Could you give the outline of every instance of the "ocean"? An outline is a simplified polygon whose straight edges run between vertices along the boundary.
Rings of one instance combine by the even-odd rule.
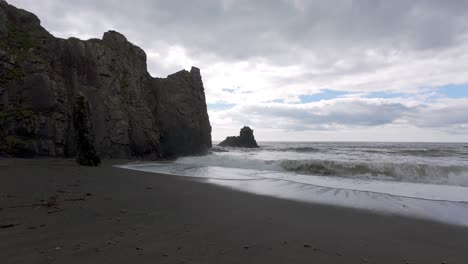
[[[191,177],[210,183],[237,190],[305,202],[319,203],[370,210],[382,213],[397,214],[468,226],[468,143],[414,143],[328,142],[260,142],[261,147],[257,149],[231,148],[215,146],[209,155],[192,157],[185,157],[169,162],[137,162],[120,166],[124,168]]]

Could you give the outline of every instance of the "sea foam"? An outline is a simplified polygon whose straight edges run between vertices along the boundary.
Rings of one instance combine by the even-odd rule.
[[[171,162],[129,164],[120,166],[124,168],[198,178],[213,184],[258,194],[308,202],[321,203],[415,216],[457,224],[468,225],[468,149],[457,144],[410,144],[388,143],[272,143],[256,150],[235,148],[217,148],[210,155],[195,157],[183,157]]]

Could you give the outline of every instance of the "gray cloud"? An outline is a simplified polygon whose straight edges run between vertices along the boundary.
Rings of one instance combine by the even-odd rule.
[[[466,102],[426,102],[425,98],[398,101],[370,100],[365,98],[343,99],[305,105],[268,104],[263,102],[279,99],[290,99],[305,94],[312,94],[326,88],[363,94],[378,91],[412,94],[416,96],[431,87],[447,84],[467,83],[468,51],[468,1],[462,0],[441,1],[437,0],[338,0],[334,1],[308,0],[191,0],[135,0],[131,1],[93,0],[41,0],[7,0],[12,4],[36,13],[47,29],[60,36],[100,37],[105,30],[114,29],[123,33],[132,41],[147,51],[150,69],[154,75],[166,75],[194,63],[202,68],[209,103],[221,102],[237,105],[233,109],[212,113],[215,126],[235,126],[254,123],[260,127],[294,130],[332,130],[344,127],[372,127],[399,124],[421,128],[440,128],[451,127],[458,132],[466,128]],[[221,89],[240,86],[239,93],[232,94]],[[232,124],[227,124],[224,120],[232,120]]]
[[[240,106],[221,113],[220,119],[224,119],[228,118],[239,124],[253,124],[259,127],[273,127],[291,130],[308,130],[312,129],[317,130],[336,129],[342,126],[378,126],[392,123],[403,116],[410,108],[400,103],[371,99],[348,99],[337,99],[307,104],[299,104],[295,105],[275,103]]]
[[[468,100],[464,99],[458,100],[450,100],[447,104],[436,106],[428,106],[428,105],[420,107],[411,112],[409,120],[418,126],[423,127],[434,127],[447,128],[455,127],[453,128],[466,127],[468,124]]]
[[[376,49],[385,56],[396,51],[407,51],[415,50],[420,52],[453,46],[460,41],[460,37],[466,34],[468,23],[468,2],[463,0],[441,1],[432,0],[416,1],[396,0],[392,1],[380,0],[363,0],[359,1],[345,0],[328,1],[282,0],[262,0],[258,1],[238,0],[195,0],[191,1],[175,0],[168,1],[145,0],[123,1],[99,0],[77,0],[73,1],[53,0],[43,0],[39,6],[36,0],[9,0],[14,4],[33,11],[39,15],[47,27],[60,34],[70,34],[70,28],[80,33],[98,37],[105,31],[111,28],[125,33],[131,40],[139,42],[146,50],[154,50],[166,53],[169,46],[178,45],[185,47],[189,56],[199,60],[231,61],[248,60],[259,57],[277,65],[305,64],[306,66],[329,69],[337,74],[348,74],[352,72],[365,72],[382,67],[383,61],[368,61],[366,53],[369,49]],[[349,64],[346,69],[333,69],[339,61]],[[313,78],[314,74],[310,73],[303,78]],[[163,70],[155,66],[155,70]]]
[[[438,128],[449,131],[452,127],[454,132],[467,127],[468,123],[468,103],[466,99],[451,100],[450,106],[432,106],[427,104],[409,105],[389,99],[385,100],[365,98],[358,99],[354,98],[342,98],[306,104],[289,104],[273,103],[239,106],[226,111],[215,114],[217,120],[228,120],[238,125],[247,124],[254,125],[258,128],[277,128],[289,130],[337,130],[352,127],[375,127],[385,125],[406,125],[410,124],[422,128]]]
[[[195,0],[191,1],[173,0],[136,0],[132,1],[92,0],[65,1],[61,0],[43,0],[39,6],[36,0],[9,0],[14,4],[36,12],[43,21],[45,26],[60,35],[82,35],[98,37],[107,29],[115,29],[127,35],[130,40],[136,42],[149,52],[156,52],[164,55],[169,53],[171,47],[180,46],[184,48],[187,56],[203,69],[218,62],[254,61],[260,59],[264,62],[275,66],[300,65],[303,70],[295,75],[275,79],[270,76],[270,89],[279,89],[286,84],[307,84],[311,86],[344,89],[356,91],[372,89],[405,91],[426,85],[435,85],[431,81],[442,83],[455,75],[446,76],[452,69],[443,70],[441,74],[425,73],[420,67],[408,68],[408,76],[403,76],[405,84],[395,75],[384,73],[376,80],[369,78],[369,83],[353,83],[348,80],[367,78],[359,75],[370,75],[385,71],[397,64],[408,64],[420,60],[430,60],[442,52],[466,42],[463,37],[467,35],[468,19],[468,1],[406,0],[359,0],[314,1],[298,0]],[[189,65],[183,65],[179,62],[169,63],[159,58],[150,58],[149,65],[154,75],[166,75]],[[450,60],[460,60],[460,55],[448,54]],[[455,62],[463,66],[467,61]],[[208,87],[213,90],[226,87]]]
[[[140,0],[115,2],[110,0],[93,1],[89,0],[73,1],[45,0],[45,4],[38,5],[36,0],[9,0],[13,3],[25,8],[38,11],[47,25],[57,31],[65,31],[71,26],[64,23],[70,17],[83,18],[82,25],[96,23],[96,20],[102,20],[94,28],[102,31],[104,26],[112,26],[119,30],[128,32],[147,46],[163,42],[184,45],[195,56],[206,53],[212,53],[221,58],[237,60],[260,56],[273,60],[279,58],[286,60],[301,57],[304,50],[331,58],[342,53],[340,49],[352,50],[373,47],[389,48],[434,49],[452,45],[467,28],[468,1],[449,1],[364,0],[358,1],[344,0],[330,1],[306,1],[264,0],[258,1],[236,0],[204,0],[184,1],[180,0],[164,1]],[[100,18],[85,21],[91,17]]]
[[[401,104],[395,103],[378,103],[359,100],[344,101],[342,100],[337,100],[324,104],[313,104],[309,106],[295,107],[271,107],[252,106],[245,109],[250,115],[257,115],[261,116],[266,115],[283,118],[294,119],[304,124],[334,124],[349,125],[372,126],[381,125],[393,122],[396,118],[400,117],[407,108]]]

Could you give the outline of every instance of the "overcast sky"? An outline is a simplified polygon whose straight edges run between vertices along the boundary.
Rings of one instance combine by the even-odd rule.
[[[279,0],[246,1],[240,0],[172,0],[168,1],[144,0],[121,1],[101,0],[8,0],[8,2],[38,15],[44,27],[57,37],[100,38],[105,31],[112,29],[125,34],[130,41],[142,47],[147,52],[149,71],[154,76],[164,76],[193,65],[202,69],[214,139],[218,140],[237,132],[244,124],[253,127],[258,140],[395,141],[468,141],[468,1],[346,0],[339,1]]]

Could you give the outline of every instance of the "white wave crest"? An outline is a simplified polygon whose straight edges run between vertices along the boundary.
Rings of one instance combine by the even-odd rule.
[[[316,159],[302,160],[262,160],[244,156],[225,155],[214,153],[215,154],[198,157],[187,157],[178,159],[175,163],[180,164],[198,166],[209,166],[267,171],[291,172],[296,174],[364,179],[388,180],[392,181],[407,182],[468,186],[468,167],[464,166],[445,166],[426,164],[375,162],[347,162],[332,160],[320,160]]]

